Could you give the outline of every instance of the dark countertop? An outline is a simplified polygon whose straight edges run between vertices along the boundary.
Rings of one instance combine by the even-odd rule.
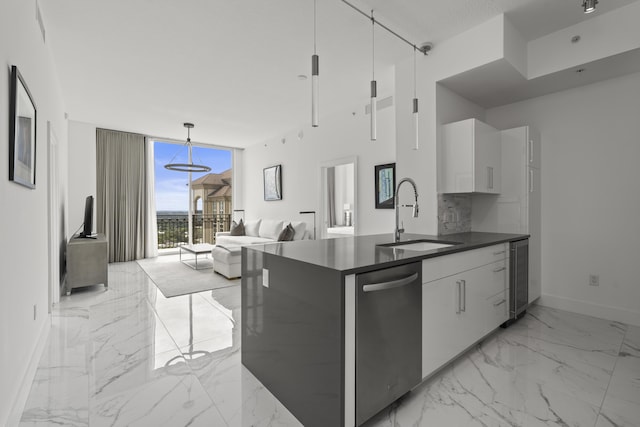
[[[393,242],[393,234],[382,234],[318,240],[307,240],[246,246],[246,250],[253,250],[276,255],[339,271],[346,275],[364,272],[403,264],[428,258],[446,255],[501,243],[524,239],[530,236],[525,234],[516,234],[471,232],[438,236],[404,233],[400,241],[411,241],[424,239],[446,243],[459,243],[453,246],[425,251],[411,251],[398,248],[376,246]]]

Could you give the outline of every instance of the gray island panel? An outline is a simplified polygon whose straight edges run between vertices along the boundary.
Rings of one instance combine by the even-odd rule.
[[[305,426],[343,426],[344,400],[343,378],[344,336],[344,295],[341,274],[336,271],[244,247],[242,255],[242,362],[265,386]],[[268,287],[263,286],[263,269],[269,269]]]

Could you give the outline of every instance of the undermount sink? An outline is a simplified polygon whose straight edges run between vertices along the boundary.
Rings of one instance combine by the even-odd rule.
[[[379,246],[395,248],[406,250],[415,251],[425,251],[453,246],[460,243],[454,242],[448,242],[425,240],[416,240],[412,241],[399,242],[386,244],[377,245]]]

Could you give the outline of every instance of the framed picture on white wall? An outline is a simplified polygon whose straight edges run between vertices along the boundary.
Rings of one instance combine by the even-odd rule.
[[[26,84],[16,66],[12,66],[11,71],[10,89],[9,146],[9,180],[32,189],[35,189],[36,167],[36,106]]]
[[[388,163],[390,164],[375,165],[375,209],[394,209],[395,175],[395,163]]]
[[[277,165],[263,169],[264,191],[264,200],[269,201],[282,200],[282,178],[281,165]]]

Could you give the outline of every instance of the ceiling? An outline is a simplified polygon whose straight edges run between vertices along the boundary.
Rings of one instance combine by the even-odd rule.
[[[299,75],[309,76],[313,49],[313,0],[109,0],[57,0],[39,2],[44,14],[47,37],[57,68],[69,119],[92,123],[102,127],[182,140],[187,134],[181,123],[188,121],[196,124],[191,133],[192,141],[224,146],[246,147],[283,134],[310,123],[311,81],[300,79]],[[416,44],[427,41],[438,42],[475,26],[500,13],[505,13],[528,41],[591,17],[582,13],[578,0],[354,0],[352,4],[365,11],[373,9],[377,19]],[[371,22],[339,0],[317,0],[317,52],[320,56],[320,127],[325,116],[366,102],[372,73]],[[412,48],[376,26],[375,35],[375,73],[380,98],[393,94],[393,64],[413,54]],[[635,0],[600,0],[597,14],[629,4]]]

